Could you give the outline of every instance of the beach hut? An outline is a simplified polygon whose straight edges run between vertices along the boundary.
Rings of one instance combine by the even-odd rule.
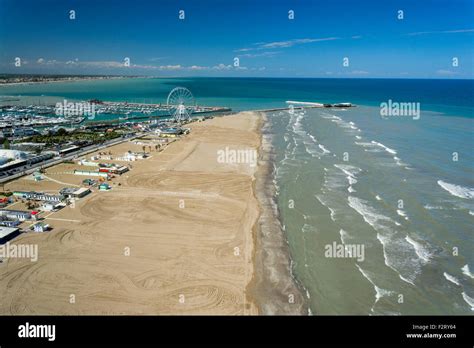
[[[102,191],[106,191],[111,189],[110,185],[107,184],[107,183],[103,183],[99,185],[99,190]]]
[[[39,222],[34,225],[33,224],[33,228],[34,232],[47,232],[45,231],[49,230],[49,226],[50,225]]]

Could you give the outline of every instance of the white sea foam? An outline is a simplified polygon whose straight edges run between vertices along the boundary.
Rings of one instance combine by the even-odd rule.
[[[362,171],[360,168],[354,166],[342,164],[334,164],[335,167],[339,169],[345,174],[350,186],[351,186],[357,183],[357,179],[356,175]]]
[[[428,205],[424,205],[424,208],[428,210],[440,210],[445,209],[444,207],[440,206],[434,206],[430,205],[426,204]]]
[[[367,147],[372,147],[377,146],[373,144],[368,142],[357,142],[356,140],[355,144],[360,146]]]
[[[375,209],[367,205],[368,202],[353,196],[348,196],[349,206],[358,212],[368,224],[375,228],[378,227],[378,221],[392,221],[390,218],[378,213]]]
[[[363,147],[365,152],[373,152],[378,153],[384,151],[381,149],[375,144],[368,142],[359,142],[355,141],[354,143],[359,146]]]
[[[373,141],[371,141],[371,143],[378,146],[382,148],[389,153],[393,154],[394,155],[398,154],[397,153],[396,151],[390,148],[379,142]]]
[[[420,243],[407,236],[405,239],[409,243],[414,247],[416,253],[420,258],[426,262],[428,262],[430,261],[431,253]]]
[[[335,216],[335,210],[328,206],[326,202],[324,200],[321,195],[315,195],[316,199],[324,206],[329,210],[330,214],[330,216],[331,220],[335,222],[336,221]]]
[[[362,137],[357,135],[355,136],[356,138],[357,139],[359,140],[362,139]]]
[[[462,292],[462,296],[465,302],[471,307],[471,311],[474,311],[474,298],[473,298],[469,296],[464,292]]]
[[[306,234],[306,233],[310,233],[313,232],[313,233],[317,231],[315,227],[311,225],[305,223],[301,229],[302,232]]]
[[[385,264],[396,272],[402,280],[413,285],[417,274],[421,271],[421,267],[425,262],[422,258],[417,255],[413,246],[409,243],[399,234],[394,230],[396,222],[379,212],[374,208],[369,205],[367,201],[361,199],[353,196],[348,196],[349,206],[361,215],[365,222],[372,226],[377,233],[377,238],[382,245]]]
[[[399,157],[395,156],[393,156],[393,158],[395,162],[398,166],[405,166],[405,165],[401,160]]]
[[[443,273],[443,274],[446,279],[451,282],[459,286],[460,286],[459,280],[455,277],[451,275],[446,272]]]
[[[350,237],[348,233],[342,229],[341,228],[339,232],[341,239],[341,240],[343,244],[348,244],[346,243],[347,241]]]
[[[405,211],[400,209],[396,209],[398,210],[396,211],[398,215],[403,217],[404,219],[408,221],[409,219]]]
[[[381,199],[382,198],[378,195],[376,195],[375,197],[379,202]]]
[[[367,271],[363,270],[357,263],[356,266],[361,273],[374,287],[374,289],[376,293],[374,306],[380,299],[381,298],[385,296],[390,296],[394,292],[389,290],[383,289],[377,286],[374,282],[369,275]],[[372,309],[373,311],[373,306]]]
[[[444,190],[448,191],[451,195],[461,198],[468,199],[473,199],[474,197],[474,190],[473,188],[465,187],[445,182],[441,180],[436,181],[440,187],[441,186]]]
[[[329,151],[326,147],[325,149],[324,145],[320,144],[318,146],[323,152],[324,153],[331,153],[331,151]]]
[[[465,265],[461,268],[462,272],[462,273],[471,278],[474,279],[474,274],[470,272],[469,265],[467,264]]]

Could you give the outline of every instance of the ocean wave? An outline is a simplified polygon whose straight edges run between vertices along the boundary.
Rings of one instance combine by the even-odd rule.
[[[468,264],[464,265],[461,269],[463,274],[464,274],[473,279],[474,279],[474,274],[472,274],[469,268],[469,265]]]
[[[382,199],[379,195],[376,195],[375,198],[379,201],[383,200]]]
[[[376,145],[372,143],[368,142],[359,142],[355,141],[354,144],[363,147],[365,152],[371,152],[378,153],[384,151],[381,149]]]
[[[441,186],[444,190],[448,191],[451,195],[461,198],[468,199],[473,199],[474,197],[474,190],[473,188],[465,187],[445,182],[441,180],[436,181],[440,187]]]
[[[349,206],[362,216],[363,220],[373,228],[377,233],[376,237],[382,245],[385,265],[394,270],[402,280],[413,285],[416,278],[417,274],[421,272],[421,268],[426,262],[417,254],[413,245],[411,244],[394,229],[396,222],[384,215],[368,204],[368,202],[359,198],[352,196],[348,197]]]
[[[409,219],[405,211],[400,209],[397,209],[396,211],[398,215],[402,217],[406,220],[408,221]]]
[[[451,275],[446,272],[443,273],[443,274],[446,279],[450,282],[455,284],[456,285],[460,286],[459,280],[455,277]]]
[[[471,307],[471,311],[474,311],[474,298],[472,298],[469,296],[464,292],[462,292],[462,296],[465,302]]]
[[[313,232],[317,232],[317,231],[316,227],[313,226],[305,223],[301,229],[302,232],[304,233]]]
[[[431,254],[422,244],[414,240],[408,236],[404,239],[408,240],[406,241],[411,244],[414,248],[417,255],[426,262],[429,262],[432,255]]]
[[[342,229],[341,228],[339,232],[341,240],[343,244],[348,244],[346,243],[347,241],[350,237],[349,234],[344,230]]]
[[[372,310],[373,312],[373,308],[377,302],[383,297],[392,295],[394,292],[390,290],[383,289],[377,286],[369,275],[367,271],[363,270],[357,263],[356,266],[360,272],[373,286],[376,293],[374,306],[373,305]]]
[[[327,147],[326,149],[324,145],[320,144],[318,144],[318,146],[323,152],[323,153],[327,154],[325,153],[330,153],[332,152],[327,149]]]
[[[397,153],[396,151],[390,148],[379,142],[373,141],[371,141],[371,143],[378,146],[382,148],[386,151],[391,154],[396,155]]]
[[[350,186],[351,186],[357,183],[357,177],[356,175],[360,173],[362,169],[351,165],[339,164],[334,164],[334,168],[335,167],[339,169],[345,174]]]
[[[378,221],[393,221],[388,217],[378,213],[375,209],[366,204],[368,202],[353,196],[348,196],[349,206],[359,213],[366,222],[373,227],[376,228],[378,227]]]
[[[405,166],[405,165],[401,160],[399,157],[395,156],[393,156],[393,158],[395,162],[398,166]]]
[[[321,113],[319,114],[321,118],[328,119],[338,119],[340,120],[341,118],[335,115],[330,114],[326,113]]]
[[[444,207],[440,206],[434,206],[427,204],[428,205],[424,205],[424,208],[428,210],[441,210],[445,209]]]
[[[330,214],[330,216],[331,220],[335,222],[336,220],[336,216],[335,218],[336,213],[335,210],[328,206],[328,205],[324,200],[321,195],[315,195],[316,199],[324,206],[329,210]]]

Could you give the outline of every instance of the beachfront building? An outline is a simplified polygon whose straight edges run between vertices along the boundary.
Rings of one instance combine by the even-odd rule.
[[[87,178],[89,179],[84,179],[82,182],[83,185],[94,186],[97,184],[97,181]]]
[[[62,148],[56,151],[55,150],[55,154],[59,155],[60,156],[64,156],[80,149],[80,147],[76,145],[69,145],[69,146]]]
[[[30,191],[14,191],[13,195],[20,198],[24,199],[28,199],[40,201],[60,202],[64,200],[66,198],[62,195],[53,195],[40,192]]]
[[[171,138],[175,138],[184,133],[184,132],[181,128],[171,127],[170,128],[166,128],[159,130],[157,130],[160,137]]]
[[[3,164],[9,161],[16,160],[23,160],[27,158],[27,154],[25,152],[16,150],[4,149],[0,149],[0,164]]]
[[[5,218],[8,219],[21,221],[30,220],[36,220],[38,212],[34,211],[30,212],[26,211],[12,210],[4,209],[0,209],[0,216]]]
[[[66,206],[64,202],[56,202],[50,201],[46,201],[44,202],[43,202],[40,208],[41,210],[50,212],[51,211],[56,211]]]
[[[17,227],[21,222],[17,220],[9,220],[4,217],[0,217],[0,226],[9,227]]]
[[[145,153],[142,153],[126,152],[123,157],[119,157],[115,159],[118,161],[136,161],[140,159],[144,159],[148,157]]]
[[[45,232],[49,230],[50,228],[50,226],[41,222],[39,222],[32,226],[32,228],[34,231],[35,232]]]
[[[99,165],[100,167],[99,172],[109,173],[121,175],[126,172],[129,171],[129,168],[125,166],[121,166],[114,164],[101,164]]]
[[[105,172],[96,171],[80,170],[74,170],[74,175],[80,175],[91,176],[108,178],[109,174]]]
[[[84,159],[79,161],[78,160],[78,165],[89,166],[96,167],[100,165],[96,162],[88,161]]]
[[[15,227],[2,227],[4,226],[0,227],[0,244],[4,244],[10,240],[14,238],[20,234],[20,232],[19,228]]]
[[[82,187],[80,188],[71,187],[67,187],[62,189],[61,188],[60,193],[63,195],[69,198],[81,198],[85,196],[91,192],[89,188]]]
[[[73,192],[73,197],[76,198],[81,198],[87,195],[91,192],[89,188],[82,187]]]
[[[99,185],[99,190],[102,191],[107,191],[111,189],[110,185],[106,184],[107,183],[103,183]]]

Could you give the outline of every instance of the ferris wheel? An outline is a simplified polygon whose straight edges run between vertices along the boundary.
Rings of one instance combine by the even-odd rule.
[[[195,109],[196,107],[194,98],[191,92],[187,88],[181,87],[175,87],[169,94],[167,100],[167,106],[170,113],[175,119],[178,122],[188,119]]]

